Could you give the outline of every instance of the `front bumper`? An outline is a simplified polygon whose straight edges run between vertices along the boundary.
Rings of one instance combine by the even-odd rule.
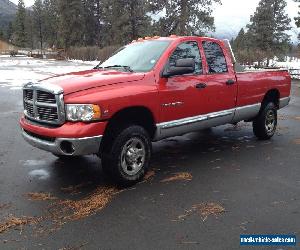
[[[82,138],[54,138],[49,140],[45,137],[43,138],[37,135],[35,135],[22,129],[22,134],[24,139],[30,144],[35,147],[48,152],[51,152],[57,155],[76,156],[95,154],[98,154],[103,136],[98,136]]]
[[[49,127],[34,123],[28,120],[23,116],[22,116],[20,120],[20,125],[22,130],[22,134],[24,138],[27,142],[33,146],[46,151],[59,155],[78,156],[83,155],[98,154],[100,149],[102,138],[106,128],[107,122],[84,123],[80,122],[75,123],[67,122],[59,127]]]

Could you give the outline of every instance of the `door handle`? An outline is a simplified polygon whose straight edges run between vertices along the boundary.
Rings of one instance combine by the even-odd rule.
[[[194,86],[198,89],[204,89],[208,86],[207,85],[206,83],[199,83]]]
[[[231,85],[235,84],[235,81],[231,79],[226,82],[227,85]]]

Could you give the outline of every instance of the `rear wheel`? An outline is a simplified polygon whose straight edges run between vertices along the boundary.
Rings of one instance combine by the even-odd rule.
[[[253,122],[253,130],[256,137],[261,140],[267,140],[274,136],[275,133],[277,128],[277,108],[274,103],[271,102],[266,105],[263,108],[258,116]]]
[[[111,138],[112,142],[104,146],[104,151],[102,154],[102,167],[104,172],[112,177],[115,181],[123,186],[130,186],[142,180],[148,169],[151,156],[152,147],[150,138],[147,132],[143,127],[135,125],[131,125],[117,132],[114,138]]]

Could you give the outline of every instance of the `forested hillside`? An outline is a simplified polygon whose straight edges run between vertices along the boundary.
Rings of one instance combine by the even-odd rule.
[[[9,23],[13,21],[16,13],[17,11],[17,6],[8,0],[0,0],[0,30],[7,30]]]
[[[66,0],[36,0],[31,11],[25,9],[24,1],[20,0],[18,4],[18,9],[13,27],[14,32],[7,35],[8,39],[19,47],[38,48],[52,47],[68,49],[73,46],[92,46],[105,47],[109,45],[124,44],[140,37],[156,35],[164,36],[172,34],[191,35],[200,35],[214,29],[214,19],[212,15],[212,4],[221,2],[218,0],[205,0],[201,1],[193,0],[169,0],[165,1],[159,0]],[[162,18],[152,18],[157,14]]]
[[[63,49],[76,58],[80,54],[90,54],[89,59],[97,58],[98,49],[106,49],[105,53],[140,37],[153,36],[167,36],[172,34],[183,35],[207,35],[214,30],[214,18],[212,14],[213,7],[222,8],[221,0],[88,0],[35,0],[34,4],[30,9],[26,9],[23,0],[19,0],[18,7],[6,0],[0,0],[1,12],[15,17],[11,23],[6,17],[6,29],[0,29],[0,38],[10,42],[18,47],[43,50],[50,48]],[[249,18],[248,25],[241,29],[238,36],[232,40],[233,47],[239,61],[245,64],[267,60],[267,64],[274,56],[281,57],[288,54],[296,48],[291,45],[290,37],[287,33],[291,28],[292,21],[300,27],[300,19],[291,20],[286,12],[287,0],[260,0],[256,10]]]

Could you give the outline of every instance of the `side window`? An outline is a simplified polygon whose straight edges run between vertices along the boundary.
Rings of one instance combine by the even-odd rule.
[[[170,66],[175,66],[175,64],[176,60],[181,59],[191,58],[195,59],[195,74],[202,74],[202,62],[200,54],[199,49],[197,42],[187,42],[179,45],[173,53],[170,58],[169,61]]]
[[[228,72],[228,70],[226,60],[224,54],[220,45],[214,42],[204,41],[203,43],[203,47],[206,58],[208,65],[209,69],[209,73],[223,73]]]

